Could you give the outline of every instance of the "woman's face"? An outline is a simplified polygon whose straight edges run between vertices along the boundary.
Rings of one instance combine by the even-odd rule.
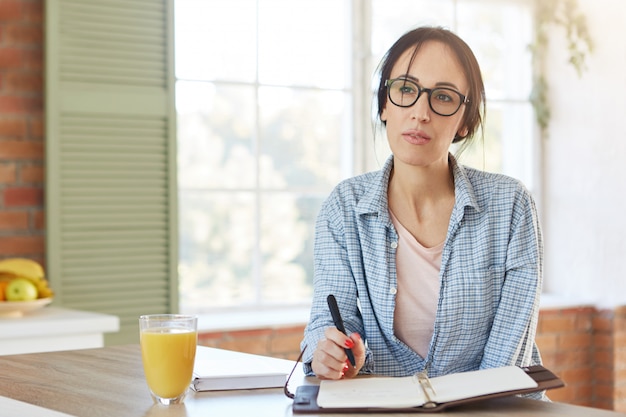
[[[427,92],[422,92],[416,103],[409,107],[399,107],[390,102],[388,97],[380,119],[386,122],[387,134],[390,146],[395,158],[407,164],[425,167],[440,163],[447,164],[447,157],[450,145],[457,133],[464,137],[468,130],[461,125],[466,105],[462,105],[453,116],[442,116],[434,112],[429,105]],[[409,68],[409,64],[414,50],[410,49],[404,52],[392,68],[390,79],[407,77],[422,88],[446,87],[457,91],[466,96],[468,95],[468,83],[464,73],[455,56],[446,44],[435,41],[428,41],[421,46]]]

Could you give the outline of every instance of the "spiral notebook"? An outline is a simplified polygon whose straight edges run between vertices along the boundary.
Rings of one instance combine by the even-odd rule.
[[[508,366],[453,374],[430,378],[423,374],[406,377],[363,377],[334,381],[324,380],[318,385],[306,385],[298,387],[294,398],[293,413],[310,413],[387,412],[433,412],[486,399],[535,392],[564,386],[563,381],[543,366],[520,367]]]

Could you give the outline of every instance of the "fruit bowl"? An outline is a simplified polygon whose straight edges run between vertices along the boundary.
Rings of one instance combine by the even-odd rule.
[[[53,298],[42,298],[37,300],[29,301],[0,301],[0,318],[11,317],[21,317],[25,314],[32,311],[39,309],[47,305],[52,302]]]

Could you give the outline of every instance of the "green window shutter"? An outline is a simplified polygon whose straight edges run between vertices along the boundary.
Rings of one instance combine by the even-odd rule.
[[[173,61],[173,0],[46,0],[46,173],[47,273],[56,294],[56,304],[64,307],[119,315],[121,328],[119,333],[106,335],[106,344],[138,343],[137,317],[142,314],[176,312],[178,308],[177,273],[177,211],[175,125]]]

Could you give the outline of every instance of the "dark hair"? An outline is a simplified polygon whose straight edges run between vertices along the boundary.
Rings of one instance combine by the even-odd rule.
[[[458,142],[466,138],[472,138],[480,126],[482,130],[483,121],[486,109],[485,90],[479,65],[471,49],[460,37],[449,30],[439,27],[420,27],[406,33],[395,42],[385,55],[379,66],[380,70],[380,77],[377,95],[378,111],[378,117],[380,118],[387,102],[387,93],[386,82],[390,77],[392,69],[403,53],[411,48],[415,48],[410,62],[412,62],[421,46],[427,41],[439,41],[450,47],[464,71],[469,85],[469,91],[467,95],[468,101],[461,126],[467,128],[467,134],[463,136],[456,136],[452,142]]]

